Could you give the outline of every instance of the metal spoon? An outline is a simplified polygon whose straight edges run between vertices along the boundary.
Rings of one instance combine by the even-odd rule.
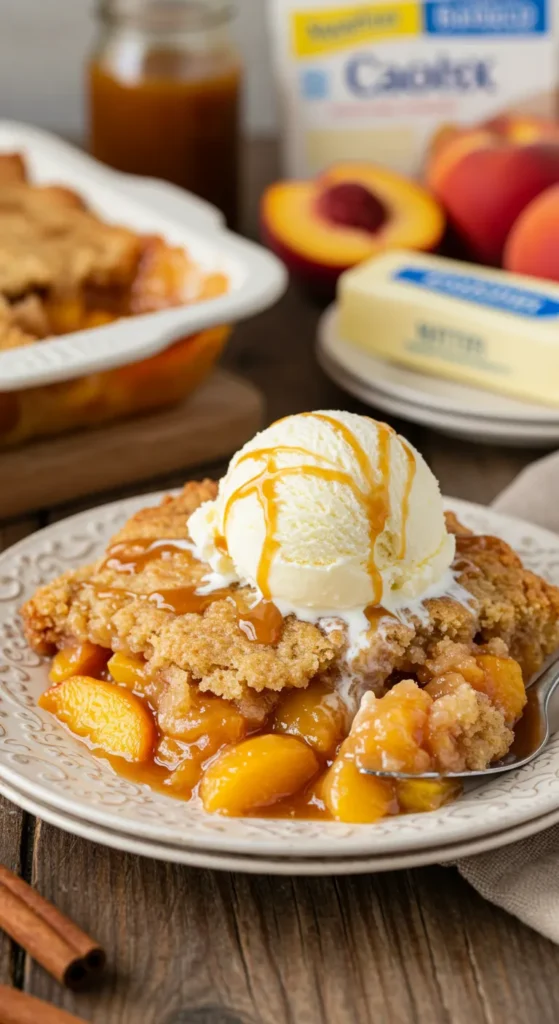
[[[548,742],[551,734],[550,718],[549,714],[551,697],[559,683],[559,659],[557,659],[530,685],[527,691],[528,702],[521,718],[515,728],[515,738],[510,750],[504,758],[490,767],[483,770],[469,770],[458,772],[440,773],[436,772],[412,773],[368,769],[362,761],[357,765],[362,773],[394,780],[408,780],[462,778],[484,777],[516,769],[530,763],[544,748]]]

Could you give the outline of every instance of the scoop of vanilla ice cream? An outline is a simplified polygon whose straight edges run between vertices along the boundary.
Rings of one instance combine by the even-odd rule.
[[[364,416],[338,411],[293,415],[273,424],[246,444],[233,458],[215,500],[202,505],[189,519],[189,533],[201,556],[217,574],[253,587],[265,598],[275,600],[282,609],[314,609],[323,613],[355,609],[378,603],[390,611],[411,605],[444,576],[454,556],[454,538],[447,533],[438,483],[419,452],[388,427]]]

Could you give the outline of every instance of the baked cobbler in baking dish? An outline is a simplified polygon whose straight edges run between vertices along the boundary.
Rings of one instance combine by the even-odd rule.
[[[103,222],[78,193],[65,186],[32,184],[22,155],[0,153],[0,353],[85,329],[99,327],[123,317],[149,313],[218,296],[230,288],[225,274],[203,270],[182,247],[174,246],[158,235],[141,235],[128,228]],[[69,381],[13,392],[0,393],[0,444],[14,444],[37,434],[54,433],[87,424],[97,424],[132,412],[154,408],[180,399],[202,380],[223,348],[228,331],[219,326],[179,340],[166,351],[143,362]]]

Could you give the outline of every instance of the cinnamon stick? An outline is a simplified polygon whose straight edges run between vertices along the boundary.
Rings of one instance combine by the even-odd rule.
[[[105,964],[105,955],[101,947],[88,936],[54,906],[38,894],[34,889],[4,866],[0,865],[0,927],[60,982],[71,988],[78,988],[87,984],[101,973]]]
[[[0,1024],[42,1024],[85,1024],[84,1020],[50,1004],[4,985],[0,985]]]

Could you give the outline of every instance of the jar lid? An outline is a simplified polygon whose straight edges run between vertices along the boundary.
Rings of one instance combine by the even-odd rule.
[[[135,23],[149,30],[162,31],[200,30],[230,20],[234,12],[233,5],[225,0],[99,0],[99,14],[105,21]]]

